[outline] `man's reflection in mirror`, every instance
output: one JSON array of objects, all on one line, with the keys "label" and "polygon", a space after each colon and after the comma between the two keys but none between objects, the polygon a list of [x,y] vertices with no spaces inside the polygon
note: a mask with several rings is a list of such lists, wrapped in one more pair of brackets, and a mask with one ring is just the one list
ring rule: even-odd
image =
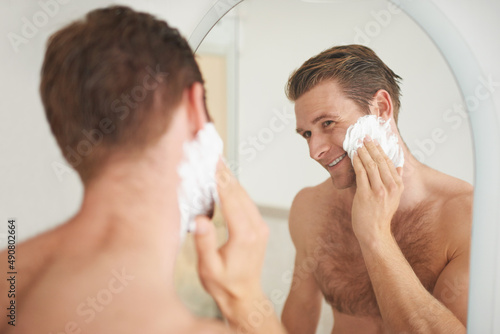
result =
[{"label": "man's reflection in mirror", "polygon": [[[297,131],[307,143],[310,155],[328,171],[330,177],[321,184],[303,189],[296,195],[291,208],[289,227],[296,250],[294,274],[290,292],[282,315],[283,323],[290,333],[315,333],[323,296],[332,307],[334,316],[333,333],[465,333],[467,307],[472,200],[473,188],[469,183],[442,173],[419,162],[409,151],[397,126],[400,107],[400,78],[369,48],[359,45],[332,47],[309,59],[290,76],[287,86],[287,96],[295,105]],[[375,140],[365,137],[361,148],[350,158],[344,149],[343,144],[347,129],[361,117],[372,114],[390,123],[390,128],[397,137],[406,159],[402,168],[396,168]],[[422,107],[426,108],[425,96],[422,96]]]}]

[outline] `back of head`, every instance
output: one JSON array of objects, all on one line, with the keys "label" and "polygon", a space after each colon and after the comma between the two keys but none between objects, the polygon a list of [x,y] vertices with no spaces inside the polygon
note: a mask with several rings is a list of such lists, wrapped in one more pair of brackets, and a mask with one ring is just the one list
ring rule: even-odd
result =
[{"label": "back of head", "polygon": [[333,47],[324,51],[308,60],[290,76],[286,89],[286,94],[290,100],[295,101],[324,80],[331,80],[338,83],[347,97],[353,100],[365,113],[369,114],[369,106],[374,95],[378,90],[383,89],[387,91],[391,97],[394,108],[394,119],[397,124],[400,105],[400,88],[398,82],[402,79],[390,69],[370,48],[360,45],[347,45]]},{"label": "back of head", "polygon": [[191,49],[185,39],[165,22],[145,13],[140,13],[122,5],[90,11],[83,20],[77,21],[60,30],[50,37],[41,73],[41,97],[51,129],[66,159],[78,172],[84,183],[95,177],[108,158],[118,153],[134,154],[155,143],[167,130],[174,111],[180,102],[184,90],[196,82],[204,83]]}]

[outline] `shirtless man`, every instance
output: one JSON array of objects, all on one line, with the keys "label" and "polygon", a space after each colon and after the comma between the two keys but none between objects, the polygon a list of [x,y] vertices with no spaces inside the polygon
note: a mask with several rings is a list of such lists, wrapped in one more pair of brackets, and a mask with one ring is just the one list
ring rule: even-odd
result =
[{"label": "shirtless man", "polygon": [[[301,190],[293,201],[289,223],[291,236],[296,248],[295,266],[291,289],[282,314],[282,320],[289,333],[315,333],[323,296],[332,307],[334,318],[333,333],[466,333],[470,236],[471,228],[472,185],[432,169],[418,162],[403,143],[397,127],[400,93],[398,83],[400,78],[391,70],[368,48],[356,45],[331,48],[308,60],[289,78],[287,95],[295,104],[297,131],[307,142],[311,157],[322,165],[331,177],[319,185]],[[365,138],[364,147],[359,149],[351,161],[342,147],[347,128],[365,114],[374,114],[390,121],[392,131],[397,135],[404,151],[405,160],[404,167],[396,169],[375,141]]]},{"label": "shirtless man", "polygon": [[[221,249],[217,248],[215,229],[207,217],[198,216],[196,236],[200,276],[205,287],[217,302],[232,329],[217,321],[197,319],[182,304],[174,290],[174,266],[180,243],[180,214],[177,193],[180,182],[177,169],[183,153],[183,143],[192,140],[207,120],[202,77],[188,44],[175,29],[145,13],[138,13],[126,7],[111,7],[90,12],[86,18],[60,30],[49,41],[42,71],[41,94],[50,126],[65,156],[81,176],[85,189],[83,202],[78,213],[60,227],[17,245],[15,268],[17,272],[15,302],[17,318],[14,326],[8,324],[7,314],[9,282],[4,278],[0,282],[2,317],[0,333],[76,334],[81,333],[234,333],[285,333],[260,287],[260,272],[265,251],[268,230],[255,206],[224,164],[219,162],[218,187],[222,210],[228,225],[230,239]],[[100,141],[77,161],[74,154],[85,152],[78,145],[92,137],[95,144],[99,139],[97,128],[101,131]],[[4,274],[9,271],[6,250],[0,256]]]}]

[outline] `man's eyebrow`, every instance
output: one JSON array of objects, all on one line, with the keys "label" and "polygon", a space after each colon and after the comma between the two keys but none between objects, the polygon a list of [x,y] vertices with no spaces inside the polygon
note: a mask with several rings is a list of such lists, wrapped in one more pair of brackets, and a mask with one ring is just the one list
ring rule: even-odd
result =
[{"label": "man's eyebrow", "polygon": [[340,117],[336,114],[332,113],[324,113],[315,118],[312,122],[313,125],[320,121],[321,120],[325,118],[330,118],[337,119]]},{"label": "man's eyebrow", "polygon": [[[328,118],[338,119],[340,117],[336,114],[332,113],[323,113],[317,117],[312,121],[312,125],[316,124],[318,122],[323,119]],[[296,132],[300,134],[303,130],[302,128],[298,128],[297,127]]]}]

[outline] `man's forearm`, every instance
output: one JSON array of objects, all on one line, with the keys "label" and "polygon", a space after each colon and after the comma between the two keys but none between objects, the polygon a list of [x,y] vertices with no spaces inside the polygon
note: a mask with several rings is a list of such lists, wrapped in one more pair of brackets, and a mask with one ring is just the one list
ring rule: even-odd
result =
[{"label": "man's forearm", "polygon": [[394,238],[390,235],[373,239],[369,242],[360,242],[363,255],[374,290],[383,320],[391,330],[396,332],[407,331],[413,333],[467,333],[464,325],[457,319],[453,313],[429,293],[423,286],[402,253]]}]

